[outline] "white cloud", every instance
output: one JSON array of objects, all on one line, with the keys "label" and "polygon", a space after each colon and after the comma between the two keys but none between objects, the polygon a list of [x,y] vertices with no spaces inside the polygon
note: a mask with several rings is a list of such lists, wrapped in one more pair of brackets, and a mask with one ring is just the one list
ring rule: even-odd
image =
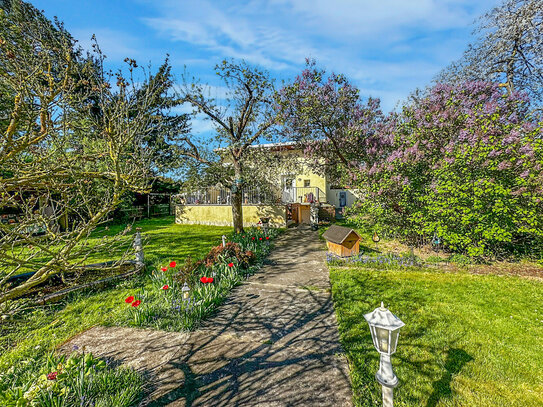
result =
[{"label": "white cloud", "polygon": [[216,130],[215,125],[209,120],[202,116],[191,117],[191,126],[192,132],[193,134],[214,133]]},{"label": "white cloud", "polygon": [[[469,0],[365,0],[248,0],[242,1],[210,0],[163,0],[156,3],[157,16],[144,17],[143,21],[167,40],[182,44],[178,49],[201,66],[207,62],[207,70],[218,60],[226,57],[244,59],[276,72],[281,77],[298,73],[306,57],[315,58],[326,70],[344,73],[362,89],[375,91],[374,96],[381,96],[387,109],[392,108],[399,97],[404,99],[415,87],[427,84],[438,71],[460,56],[467,42],[467,36],[476,17],[496,4],[500,0],[484,0],[477,2]],[[210,58],[201,58],[202,53]],[[191,49],[197,54],[191,56]]]},{"label": "white cloud", "polygon": [[[197,7],[183,7],[182,13],[179,6],[167,6],[161,17],[144,18],[143,21],[158,32],[174,41],[181,41],[205,48],[222,57],[229,57],[243,59],[271,69],[279,70],[286,69],[300,63],[303,59],[314,48],[307,42],[277,26],[277,20],[267,21],[269,16],[261,17],[248,15],[246,10],[242,12],[243,8],[224,10],[203,1],[197,3]],[[179,15],[183,17],[170,17]]]}]

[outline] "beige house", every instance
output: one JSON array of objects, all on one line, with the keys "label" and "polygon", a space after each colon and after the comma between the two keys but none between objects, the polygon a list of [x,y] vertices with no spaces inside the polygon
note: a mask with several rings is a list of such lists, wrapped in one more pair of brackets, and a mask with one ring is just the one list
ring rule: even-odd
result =
[{"label": "beige house", "polygon": [[[312,172],[304,159],[301,149],[293,143],[277,143],[256,145],[255,148],[263,148],[273,152],[293,156],[296,164],[270,175],[270,188],[266,189],[248,187],[244,189],[243,208],[244,226],[256,226],[261,218],[269,218],[272,226],[283,227],[291,223],[310,223],[310,207],[315,204],[319,209],[319,218],[333,218],[345,208],[351,206],[357,198],[352,190],[336,188],[329,181],[327,177]],[[202,224],[231,226],[232,222],[230,191],[224,188],[212,187],[183,193],[176,198],[179,203],[176,207],[176,222],[187,224]]]}]

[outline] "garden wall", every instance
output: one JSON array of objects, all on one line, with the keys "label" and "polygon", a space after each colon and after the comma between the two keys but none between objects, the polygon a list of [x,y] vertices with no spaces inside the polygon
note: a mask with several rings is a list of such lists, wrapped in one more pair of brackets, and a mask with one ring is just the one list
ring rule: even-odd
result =
[{"label": "garden wall", "polygon": [[[175,209],[176,223],[181,224],[197,224],[221,226],[233,226],[232,213],[231,206],[223,205],[176,205]],[[243,222],[245,227],[252,226],[256,226],[261,217],[270,217],[270,226],[277,227],[286,227],[286,205],[243,205]]]}]

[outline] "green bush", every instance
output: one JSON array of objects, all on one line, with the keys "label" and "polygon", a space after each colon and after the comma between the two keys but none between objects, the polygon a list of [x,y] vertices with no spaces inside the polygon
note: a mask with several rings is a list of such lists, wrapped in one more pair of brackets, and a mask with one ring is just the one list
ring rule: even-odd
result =
[{"label": "green bush", "polygon": [[449,262],[459,265],[463,266],[468,265],[472,263],[472,259],[470,257],[460,254],[452,254],[448,259]]},{"label": "green bush", "polygon": [[440,263],[446,261],[444,258],[437,256],[429,256],[426,260],[427,263]]},{"label": "green bush", "polygon": [[440,246],[475,257],[510,252],[520,246],[536,247],[535,243],[543,241],[543,143],[541,118],[532,116],[527,99],[519,93],[508,94],[496,84],[476,82],[457,85],[438,84],[416,103],[406,106],[401,114],[394,118],[393,138],[383,134],[390,142],[384,144],[376,154],[378,161],[363,168],[360,179],[368,199],[360,201],[356,217],[361,224],[369,224],[381,232],[392,231],[408,240],[430,242],[438,238]]}]

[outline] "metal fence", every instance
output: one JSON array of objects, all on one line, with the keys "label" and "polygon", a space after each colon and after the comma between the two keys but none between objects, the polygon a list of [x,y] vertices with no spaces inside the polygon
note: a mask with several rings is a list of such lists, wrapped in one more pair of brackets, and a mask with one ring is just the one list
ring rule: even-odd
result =
[{"label": "metal fence", "polygon": [[[304,203],[318,202],[321,198],[325,200],[325,195],[322,190],[316,187],[292,187],[281,191],[279,188],[275,190],[256,188],[245,188],[243,191],[242,203],[246,205],[293,203],[297,202]],[[183,192],[173,197],[173,202],[177,204],[188,205],[231,205],[232,195],[230,189],[224,188],[216,188],[212,187],[191,191]]]}]

